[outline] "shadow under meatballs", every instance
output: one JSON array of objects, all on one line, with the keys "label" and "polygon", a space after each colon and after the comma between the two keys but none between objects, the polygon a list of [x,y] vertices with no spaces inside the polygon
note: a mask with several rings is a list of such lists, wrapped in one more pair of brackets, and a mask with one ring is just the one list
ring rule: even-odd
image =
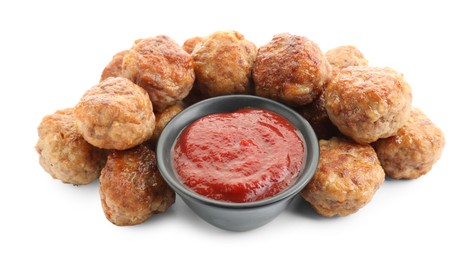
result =
[{"label": "shadow under meatballs", "polygon": [[180,222],[180,225],[187,229],[195,229],[201,232],[210,232],[215,231],[219,233],[228,232],[217,228],[208,223],[203,220],[190,209],[185,203],[180,196],[176,195],[176,201],[166,212],[162,213],[155,214],[149,219],[140,225],[136,225],[135,227],[149,229],[147,228],[156,227],[160,225],[169,225],[172,221]]},{"label": "shadow under meatballs", "polygon": [[394,179],[386,175],[385,178],[384,184],[391,185],[401,185],[398,183],[407,183],[407,184],[412,182],[414,180],[412,179]]},{"label": "shadow under meatballs", "polygon": [[324,217],[316,213],[314,209],[310,206],[310,204],[306,201],[299,195],[298,194],[288,206],[286,210],[288,213],[309,219],[312,219],[322,221],[336,221],[341,218],[339,216],[329,217]]},{"label": "shadow under meatballs", "polygon": [[97,179],[88,184],[66,184],[68,185],[75,188],[82,190],[84,192],[91,192],[91,193],[99,190],[99,178],[97,178]]}]

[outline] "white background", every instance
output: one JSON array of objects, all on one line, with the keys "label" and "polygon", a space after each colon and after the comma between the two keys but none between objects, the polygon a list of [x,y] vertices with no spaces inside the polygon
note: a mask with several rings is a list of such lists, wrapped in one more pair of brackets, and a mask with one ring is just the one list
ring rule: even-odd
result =
[{"label": "white background", "polygon": [[[328,1],[308,3],[297,1],[222,1],[210,2],[150,1],[136,1],[86,4],[81,1],[4,1],[0,2],[1,148],[0,212],[0,259],[37,258],[58,259],[163,259],[171,257],[235,259],[255,258],[304,259],[360,258],[375,259],[475,259],[476,226],[474,148],[475,77],[476,73],[475,9],[469,1],[427,1],[378,1],[374,3],[359,1]],[[275,33],[287,32],[305,36],[314,41],[325,51],[338,45],[355,44],[374,66],[390,66],[402,73],[413,88],[414,106],[419,107],[444,131],[447,143],[441,159],[430,173],[415,181],[386,181],[369,204],[354,215],[328,219],[317,216],[302,200],[297,200],[282,214],[266,226],[249,232],[235,233],[220,230],[202,221],[179,199],[167,213],[155,216],[144,224],[131,227],[118,227],[107,221],[103,214],[98,193],[98,182],[78,187],[54,180],[38,165],[38,156],[34,150],[37,139],[36,128],[43,116],[59,109],[74,106],[85,90],[97,83],[102,69],[116,52],[129,48],[135,39],[163,34],[169,35],[180,44],[189,37],[206,35],[218,30],[235,29],[259,46],[269,41]]]}]

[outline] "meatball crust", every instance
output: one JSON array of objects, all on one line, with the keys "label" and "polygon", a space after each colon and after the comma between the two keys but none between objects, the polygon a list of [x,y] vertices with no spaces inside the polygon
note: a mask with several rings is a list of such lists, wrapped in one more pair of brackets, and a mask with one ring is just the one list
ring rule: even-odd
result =
[{"label": "meatball crust", "polygon": [[166,183],[163,179],[158,169],[155,153],[146,147],[142,145],[125,151],[114,151],[109,154],[106,165],[102,171],[100,179],[100,193],[102,208],[108,220],[114,224],[119,226],[134,225],[144,222],[154,214],[160,212],[165,212],[175,201],[175,193]]},{"label": "meatball crust", "polygon": [[78,184],[86,184],[90,183],[98,178],[106,160],[106,152],[89,144],[78,132],[74,123],[74,118],[72,114],[72,108],[57,111],[53,114],[45,116],[38,127],[38,134],[39,138],[35,148],[39,155],[40,164],[54,179],[58,179],[65,183]]},{"label": "meatball crust", "polygon": [[155,127],[152,136],[149,140],[148,142],[155,150],[155,147],[159,138],[161,133],[170,120],[174,117],[184,109],[184,105],[182,103],[178,103],[168,107],[164,110],[160,112],[155,113]]},{"label": "meatball crust", "polygon": [[362,53],[354,46],[341,46],[328,50],[325,54],[325,56],[332,67],[340,69],[351,66],[367,66],[368,62]]},{"label": "meatball crust", "polygon": [[233,94],[239,94],[252,93],[253,89],[253,85],[251,73],[256,56],[257,48],[253,43],[247,40],[240,33],[233,31],[218,31],[204,38],[200,44],[196,46],[192,54],[196,79],[196,85],[202,94],[206,97],[210,97]]},{"label": "meatball crust", "polygon": [[397,130],[402,127],[410,115],[412,99],[412,95],[411,88],[403,78],[403,76],[392,69],[388,68],[384,68],[361,66],[352,66],[342,69],[339,73],[328,85],[325,92],[325,106],[330,119],[338,128],[342,133],[350,137],[358,143],[370,143],[375,141],[380,138],[385,138],[396,134]]},{"label": "meatball crust", "polygon": [[198,44],[202,42],[203,39],[204,38],[196,36],[198,37],[193,37],[188,39],[183,43],[182,47],[187,53],[192,54],[193,51]]},{"label": "meatball crust", "polygon": [[277,100],[292,106],[307,105],[317,98],[316,97],[322,93],[325,85],[327,83],[331,73],[331,68],[325,57],[317,45],[306,37],[296,36],[287,33],[275,35],[269,43],[259,48],[253,72],[253,77],[255,84],[256,95]]},{"label": "meatball crust", "polygon": [[133,147],[149,139],[153,132],[155,124],[155,119],[151,102],[146,91],[129,80],[125,78],[114,78],[110,77],[88,90],[83,96],[73,111],[76,121],[79,133],[91,144],[99,148],[123,150]]},{"label": "meatball crust", "polygon": [[345,216],[356,212],[368,203],[384,181],[385,175],[375,152],[371,146],[367,144],[363,145],[350,142],[340,138],[336,137],[327,140],[320,140],[320,157],[318,167],[315,174],[311,180],[301,193],[302,197],[309,202],[318,214],[327,217],[331,217],[335,215]]},{"label": "meatball crust", "polygon": [[102,81],[109,77],[121,77],[122,75],[122,65],[124,56],[128,53],[128,49],[123,51],[119,52],[113,56],[112,60],[109,63],[104,69],[101,75],[101,77],[100,81]]},{"label": "meatball crust", "polygon": [[427,116],[418,109],[413,108],[410,117],[403,127],[399,129],[396,135],[385,139],[380,139],[374,143],[374,147],[387,176],[396,179],[415,179],[425,174],[430,171],[433,165],[440,157],[445,144],[445,139],[442,131],[437,126],[433,124]]},{"label": "meatball crust", "polygon": [[168,36],[161,35],[151,38],[137,40],[133,46],[125,56],[123,62],[123,76],[129,79],[146,90],[149,95],[155,110],[159,111],[181,100],[187,96],[194,83],[195,75],[193,69],[193,61],[190,55],[186,52],[174,41]]},{"label": "meatball crust", "polygon": [[319,139],[329,139],[332,137],[341,135],[339,131],[329,118],[326,110],[324,104],[325,104],[324,95],[320,95],[316,100],[311,103],[307,105],[296,108],[296,111],[308,121]]}]

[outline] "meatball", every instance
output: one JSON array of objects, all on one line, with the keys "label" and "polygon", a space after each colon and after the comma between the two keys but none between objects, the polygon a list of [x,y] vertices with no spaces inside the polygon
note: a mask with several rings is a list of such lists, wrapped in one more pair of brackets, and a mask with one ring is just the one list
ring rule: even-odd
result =
[{"label": "meatball", "polygon": [[396,134],[397,130],[402,127],[410,115],[412,99],[412,95],[411,88],[403,78],[403,76],[392,69],[388,68],[384,68],[361,66],[351,66],[341,70],[336,77],[328,85],[325,92],[325,106],[330,119],[338,128],[342,133],[350,137],[358,143],[370,143],[375,141],[380,138],[385,138]]},{"label": "meatball", "polygon": [[324,104],[325,104],[324,95],[320,95],[317,99],[310,104],[296,108],[296,111],[306,119],[310,124],[319,139],[329,139],[332,137],[341,135],[336,126],[332,123],[327,114]]},{"label": "meatball", "polygon": [[175,201],[175,193],[167,184],[162,177],[158,169],[155,153],[146,147],[142,145],[125,151],[114,151],[110,153],[107,159],[107,163],[101,173],[99,191],[103,210],[108,220],[114,224],[119,226],[134,225],[144,222],[154,214],[160,212],[165,212]]},{"label": "meatball", "polygon": [[371,201],[372,197],[384,181],[385,175],[375,152],[371,146],[353,143],[337,137],[334,137],[329,140],[320,140],[320,157],[318,167],[313,177],[301,193],[302,197],[311,204],[317,213],[323,216],[330,217],[336,215],[345,216],[354,213]]},{"label": "meatball", "polygon": [[340,69],[351,66],[367,66],[368,62],[361,52],[354,46],[340,46],[330,50],[325,53],[326,58],[332,67]]},{"label": "meatball", "polygon": [[196,79],[196,85],[202,94],[206,97],[211,97],[223,95],[252,93],[253,89],[253,85],[251,73],[256,56],[257,48],[253,43],[247,40],[240,33],[233,31],[220,31],[212,34],[205,38],[194,50],[192,54]]},{"label": "meatball", "polygon": [[148,140],[149,145],[155,149],[155,147],[162,131],[171,119],[174,117],[184,109],[184,107],[182,103],[178,103],[176,104],[171,106],[160,112],[155,113],[155,128],[153,132],[152,137]]},{"label": "meatball", "polygon": [[183,99],[183,105],[187,107],[194,104],[207,98],[206,96],[201,93],[198,87],[199,86],[194,85],[190,92],[189,92],[188,96]]},{"label": "meatball", "polygon": [[152,135],[155,124],[155,119],[151,102],[146,91],[129,80],[124,78],[116,78],[110,77],[88,90],[83,96],[73,111],[76,121],[79,133],[91,144],[99,148],[123,150],[133,147],[149,139]]},{"label": "meatball", "polygon": [[54,114],[45,116],[38,127],[38,134],[39,138],[35,148],[39,155],[40,164],[53,178],[58,179],[65,183],[78,184],[86,184],[90,183],[98,178],[106,160],[106,152],[89,144],[83,138],[78,132],[74,123],[74,118],[72,114],[72,108],[57,111]]},{"label": "meatball", "polygon": [[201,37],[194,37],[187,39],[183,44],[182,48],[188,53],[191,54],[197,45],[202,42],[203,38]]},{"label": "meatball", "polygon": [[128,53],[128,49],[123,51],[119,52],[113,56],[112,60],[109,63],[104,69],[101,75],[101,77],[100,81],[102,81],[109,77],[121,77],[122,75],[122,65],[124,56]]},{"label": "meatball", "polygon": [[256,95],[277,100],[292,106],[306,105],[315,100],[322,92],[326,83],[331,75],[331,68],[325,57],[317,45],[306,37],[296,36],[285,33],[276,35],[273,38],[269,43],[259,48],[253,72]]},{"label": "meatball", "polygon": [[129,79],[146,90],[149,95],[155,110],[159,111],[181,100],[187,96],[193,85],[195,77],[193,69],[193,61],[190,55],[183,50],[177,43],[167,36],[160,35],[156,37],[138,40],[135,43],[123,60],[123,76]]},{"label": "meatball", "polygon": [[374,145],[375,150],[387,176],[396,179],[415,179],[425,174],[430,171],[433,165],[440,157],[445,144],[445,139],[442,131],[427,118],[426,115],[419,110],[414,108],[411,112],[411,116],[402,128],[398,130],[397,135],[387,138],[378,140]]}]

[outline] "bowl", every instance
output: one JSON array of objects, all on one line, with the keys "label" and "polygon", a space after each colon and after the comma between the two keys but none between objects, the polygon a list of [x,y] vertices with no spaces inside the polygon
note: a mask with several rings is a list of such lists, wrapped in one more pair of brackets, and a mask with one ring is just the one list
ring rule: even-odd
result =
[{"label": "bowl", "polygon": [[[281,213],[297,194],[303,189],[313,176],[319,160],[319,148],[316,136],[312,128],[306,120],[297,113],[288,107],[275,101],[260,97],[248,95],[230,95],[206,99],[187,108],[173,118],[166,126],[160,136],[156,149],[159,169],[164,179],[169,185],[197,215],[207,222],[222,229],[234,231],[244,231],[254,229],[264,225],[272,220]],[[297,180],[283,191],[271,197],[259,201],[239,203],[214,200],[196,193],[181,182],[174,170],[172,156],[172,149],[176,139],[184,128],[196,120],[209,114],[231,112],[242,108],[258,108],[270,110],[284,117],[298,129],[302,135],[305,148],[305,161]]]}]

